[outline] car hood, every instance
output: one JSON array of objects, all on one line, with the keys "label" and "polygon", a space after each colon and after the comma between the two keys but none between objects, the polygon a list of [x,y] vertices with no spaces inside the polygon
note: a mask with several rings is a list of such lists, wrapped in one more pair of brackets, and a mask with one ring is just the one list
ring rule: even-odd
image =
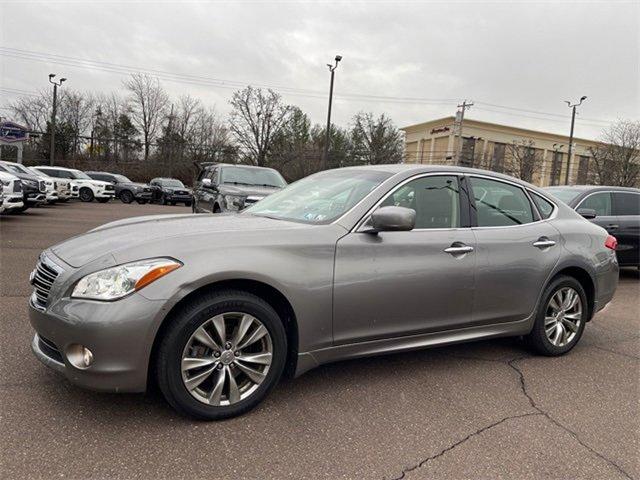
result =
[{"label": "car hood", "polygon": [[267,196],[282,189],[275,187],[251,186],[238,185],[221,185],[219,188],[220,193],[224,195],[238,195],[247,196],[251,195],[262,196]]},{"label": "car hood", "polygon": [[[227,235],[236,234],[309,228],[308,225],[243,214],[234,215],[169,214],[138,217],[108,223],[81,235],[72,238],[51,248],[54,254],[73,267],[80,267],[106,254],[115,254],[126,249],[138,246],[145,243],[160,242],[170,238],[201,235],[207,243],[213,243],[210,237],[214,234]],[[166,255],[178,255],[169,249]]]}]

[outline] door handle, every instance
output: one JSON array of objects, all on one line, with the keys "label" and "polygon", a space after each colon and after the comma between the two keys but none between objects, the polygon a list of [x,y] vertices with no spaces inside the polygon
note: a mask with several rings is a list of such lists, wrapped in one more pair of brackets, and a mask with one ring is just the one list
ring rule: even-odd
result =
[{"label": "door handle", "polygon": [[473,247],[460,243],[456,242],[449,247],[445,249],[444,248],[444,252],[449,254],[456,255],[464,254],[472,252],[474,249]]},{"label": "door handle", "polygon": [[551,240],[546,237],[542,237],[533,243],[533,246],[538,248],[540,249],[549,248],[555,245],[556,243],[555,241]]}]

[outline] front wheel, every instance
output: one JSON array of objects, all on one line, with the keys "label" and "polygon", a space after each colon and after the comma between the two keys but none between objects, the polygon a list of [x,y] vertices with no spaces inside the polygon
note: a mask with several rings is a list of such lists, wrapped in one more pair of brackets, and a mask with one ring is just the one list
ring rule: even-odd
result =
[{"label": "front wheel", "polygon": [[85,188],[81,188],[79,193],[79,197],[82,202],[92,202],[94,199],[94,194],[92,190],[90,188],[84,187]]},{"label": "front wheel", "polygon": [[567,276],[559,276],[548,285],[543,294],[532,331],[525,338],[528,344],[539,354],[550,356],[557,356],[568,352],[577,344],[583,333],[588,316],[588,305],[586,295],[582,286],[575,278]]},{"label": "front wheel", "polygon": [[176,315],[161,341],[156,359],[156,369],[158,385],[169,404],[182,414],[201,419],[214,420],[229,418],[245,413],[261,402],[280,379],[284,368],[287,351],[287,339],[281,319],[269,304],[257,296],[242,291],[227,290],[205,294],[187,305]]},{"label": "front wheel", "polygon": [[127,190],[123,190],[120,194],[120,199],[123,203],[128,204],[132,203],[134,199],[133,193]]}]

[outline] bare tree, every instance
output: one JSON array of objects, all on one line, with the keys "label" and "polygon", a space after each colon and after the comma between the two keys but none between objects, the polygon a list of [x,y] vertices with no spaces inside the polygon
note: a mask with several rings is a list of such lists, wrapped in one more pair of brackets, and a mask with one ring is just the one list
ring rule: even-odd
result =
[{"label": "bare tree", "polygon": [[8,105],[8,109],[11,111],[14,118],[17,122],[25,125],[34,130],[44,132],[46,129],[51,116],[52,101],[50,92],[43,90],[37,94],[19,97]]},{"label": "bare tree", "polygon": [[291,109],[282,103],[280,95],[272,90],[257,89],[249,86],[242,90],[234,92],[231,101],[232,110],[229,117],[230,129],[239,145],[246,151],[247,156],[245,160],[256,165],[263,166],[267,164],[267,157],[275,138],[280,132],[287,119]]},{"label": "bare tree", "polygon": [[600,185],[613,185],[629,187],[636,187],[640,182],[640,121],[619,120],[603,132],[602,140],[597,146],[590,149],[592,157],[592,163],[595,169],[592,175],[594,182]]},{"label": "bare tree", "polygon": [[95,101],[92,95],[77,91],[68,89],[62,91],[60,97],[59,120],[62,124],[66,124],[73,135],[71,150],[72,154],[79,153],[79,141],[80,137],[88,133],[91,125]]},{"label": "bare tree", "polygon": [[535,142],[532,140],[516,140],[507,146],[507,152],[505,156],[505,172],[515,177],[528,182],[532,181],[534,172],[538,171],[542,165],[543,160],[542,155],[540,150],[535,148]]},{"label": "bare tree", "polygon": [[389,117],[383,114],[376,119],[372,113],[366,113],[362,112],[355,115],[353,121],[353,127],[351,133],[351,139],[353,146],[353,159],[355,163],[368,164],[401,163],[404,153],[404,141],[402,132],[398,130]]},{"label": "bare tree", "polygon": [[136,73],[131,75],[130,79],[124,82],[124,86],[131,92],[132,117],[134,122],[143,135],[144,155],[144,159],[148,160],[151,146],[157,135],[160,129],[162,120],[164,116],[164,111],[168,103],[168,96],[160,84],[159,80],[146,74]]}]

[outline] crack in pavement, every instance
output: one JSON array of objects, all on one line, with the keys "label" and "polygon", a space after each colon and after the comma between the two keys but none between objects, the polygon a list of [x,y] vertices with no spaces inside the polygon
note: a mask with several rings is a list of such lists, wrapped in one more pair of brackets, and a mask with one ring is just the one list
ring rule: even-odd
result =
[{"label": "crack in pavement", "polygon": [[530,412],[530,413],[507,416],[498,421],[494,422],[471,433],[462,439],[450,445],[442,450],[438,453],[421,461],[417,464],[415,466],[409,467],[403,470],[400,476],[394,477],[389,480],[400,480],[405,478],[406,474],[417,469],[422,467],[429,462],[442,456],[472,438],[509,420],[522,418],[524,417],[542,415],[538,412]]},{"label": "crack in pavement", "polygon": [[612,460],[588,445],[581,439],[577,433],[561,423],[554,418],[537,404],[532,396],[527,390],[524,373],[515,363],[527,358],[531,358],[531,356],[522,356],[507,360],[489,359],[471,356],[451,355],[451,357],[463,359],[499,363],[505,364],[518,374],[521,392],[528,399],[530,406],[537,412],[531,412],[523,414],[510,415],[472,432],[468,435],[443,449],[438,453],[422,460],[413,466],[403,469],[400,475],[396,477],[391,477],[391,480],[401,480],[405,478],[408,473],[418,469],[430,462],[442,456],[468,441],[468,440],[485,432],[510,420],[533,416],[544,416],[547,420],[573,437],[580,445],[618,471],[629,480],[633,480],[630,474]]}]

